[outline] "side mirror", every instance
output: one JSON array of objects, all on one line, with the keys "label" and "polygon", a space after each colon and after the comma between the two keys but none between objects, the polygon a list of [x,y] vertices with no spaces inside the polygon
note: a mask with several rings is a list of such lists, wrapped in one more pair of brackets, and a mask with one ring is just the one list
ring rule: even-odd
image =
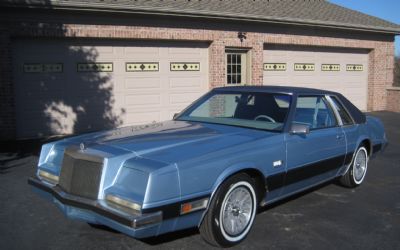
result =
[{"label": "side mirror", "polygon": [[174,120],[178,117],[179,113],[175,113],[173,116],[173,120]]},{"label": "side mirror", "polygon": [[290,134],[297,135],[305,135],[309,133],[310,131],[310,127],[307,125],[303,124],[294,123],[291,128],[290,130]]}]

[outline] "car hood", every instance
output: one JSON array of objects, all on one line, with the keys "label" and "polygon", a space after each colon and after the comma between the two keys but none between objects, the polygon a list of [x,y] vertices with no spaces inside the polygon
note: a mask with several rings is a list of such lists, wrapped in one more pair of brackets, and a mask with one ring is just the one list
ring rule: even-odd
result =
[{"label": "car hood", "polygon": [[113,148],[134,153],[138,156],[140,156],[166,162],[172,163],[184,158],[193,157],[197,155],[202,155],[232,146],[241,144],[260,138],[276,135],[276,133],[245,128],[214,124],[180,121],[170,121],[140,126],[132,126],[80,136],[68,139],[75,144],[82,144],[86,148],[100,149]]}]

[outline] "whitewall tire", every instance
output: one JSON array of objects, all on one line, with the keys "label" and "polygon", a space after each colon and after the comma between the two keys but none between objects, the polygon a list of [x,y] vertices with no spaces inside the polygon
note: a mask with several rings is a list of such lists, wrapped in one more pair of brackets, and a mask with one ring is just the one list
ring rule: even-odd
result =
[{"label": "whitewall tire", "polygon": [[254,180],[246,174],[241,173],[231,177],[221,184],[214,196],[211,202],[208,210],[200,227],[200,232],[203,238],[209,243],[215,246],[224,247],[229,247],[237,244],[244,240],[250,231],[253,224],[257,209],[257,194],[254,187],[255,187]]},{"label": "whitewall tire", "polygon": [[368,162],[369,158],[368,156],[368,152],[365,147],[366,146],[361,145],[358,149],[348,170],[347,171],[340,179],[341,184],[347,187],[351,187],[351,188],[359,186],[363,181],[366,175],[368,166]]}]

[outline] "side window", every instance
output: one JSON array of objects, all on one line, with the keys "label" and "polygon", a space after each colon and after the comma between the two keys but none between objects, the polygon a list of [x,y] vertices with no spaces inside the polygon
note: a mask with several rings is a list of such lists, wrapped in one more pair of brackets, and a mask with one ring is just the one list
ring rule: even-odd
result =
[{"label": "side window", "polygon": [[343,123],[343,125],[349,125],[353,124],[353,122],[350,116],[344,108],[342,104],[338,101],[336,97],[332,96],[331,97],[331,98],[334,104],[334,107],[338,112],[340,116]]},{"label": "side window", "polygon": [[294,122],[307,125],[312,129],[318,129],[332,127],[337,125],[335,116],[333,112],[327,103],[324,97],[320,96],[299,96],[297,99],[296,109],[295,113]]}]

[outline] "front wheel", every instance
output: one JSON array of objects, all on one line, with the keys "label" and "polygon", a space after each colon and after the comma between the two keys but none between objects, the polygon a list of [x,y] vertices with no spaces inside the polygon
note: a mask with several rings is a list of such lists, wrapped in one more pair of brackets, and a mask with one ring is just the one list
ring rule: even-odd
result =
[{"label": "front wheel", "polygon": [[364,146],[360,146],[362,147],[359,147],[355,155],[350,167],[346,173],[346,174],[341,177],[340,179],[340,183],[345,186],[348,187],[353,188],[359,186],[363,181],[365,177],[367,171],[368,163],[368,154],[366,149]]},{"label": "front wheel", "polygon": [[238,174],[231,177],[220,185],[212,201],[205,217],[200,227],[200,232],[203,238],[209,243],[215,246],[225,247],[229,247],[239,243],[247,236],[252,226],[255,217],[257,206],[257,197],[254,186],[254,180],[246,174]]}]

